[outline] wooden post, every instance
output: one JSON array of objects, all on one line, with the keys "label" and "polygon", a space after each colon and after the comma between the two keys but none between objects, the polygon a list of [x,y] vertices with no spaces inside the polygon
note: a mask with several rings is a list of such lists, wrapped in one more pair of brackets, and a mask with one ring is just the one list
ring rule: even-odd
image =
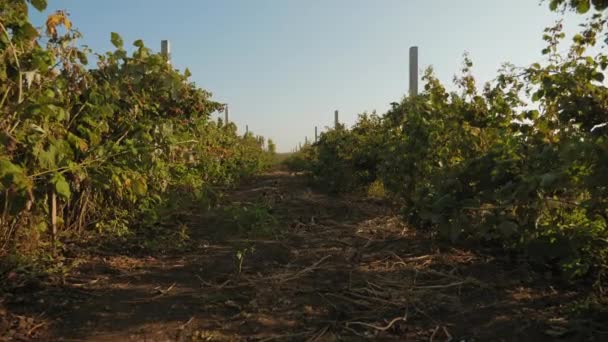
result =
[{"label": "wooden post", "polygon": [[57,200],[55,190],[51,189],[49,192],[49,204],[50,214],[51,228],[51,232],[52,246],[53,254],[55,254],[56,245],[57,227]]},{"label": "wooden post", "polygon": [[170,42],[167,40],[161,40],[161,54],[167,58],[169,64],[171,64],[171,51]]},{"label": "wooden post", "polygon": [[414,46],[410,47],[409,54],[409,87],[410,97],[414,97],[418,95],[418,47]]},{"label": "wooden post", "polygon": [[339,111],[337,110],[336,109],[334,114],[335,118],[335,129],[338,129],[339,123]]}]

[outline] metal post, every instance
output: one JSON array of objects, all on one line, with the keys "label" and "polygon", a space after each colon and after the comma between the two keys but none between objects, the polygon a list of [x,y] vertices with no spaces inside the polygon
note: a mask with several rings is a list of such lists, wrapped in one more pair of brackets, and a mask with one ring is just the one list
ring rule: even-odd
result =
[{"label": "metal post", "polygon": [[318,140],[318,129],[316,125],[315,128],[315,144]]},{"label": "metal post", "polygon": [[410,97],[414,97],[418,95],[418,46],[414,46],[410,47],[409,54],[409,87]]},{"label": "metal post", "polygon": [[171,64],[171,49],[169,40],[161,40],[161,54],[167,58],[169,64]]},{"label": "metal post", "polygon": [[337,110],[335,110],[335,129],[337,129],[339,125],[339,111]]}]

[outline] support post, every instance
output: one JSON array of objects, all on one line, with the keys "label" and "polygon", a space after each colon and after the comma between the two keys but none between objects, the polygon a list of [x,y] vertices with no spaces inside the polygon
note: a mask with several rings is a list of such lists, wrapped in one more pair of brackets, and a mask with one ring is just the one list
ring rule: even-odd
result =
[{"label": "support post", "polygon": [[335,121],[335,129],[338,129],[339,125],[339,111],[337,110],[336,109],[334,113],[335,119],[334,117]]},{"label": "support post", "polygon": [[57,198],[56,193],[54,188],[49,191],[49,198],[48,196],[49,204],[49,210],[51,226],[51,230],[52,248],[53,256],[55,256],[56,251],[57,229]]},{"label": "support post", "polygon": [[410,47],[409,54],[409,89],[410,97],[414,97],[418,95],[418,76],[419,78],[418,71],[418,46]]},{"label": "support post", "polygon": [[170,41],[168,40],[161,40],[161,54],[166,57],[169,64],[171,64],[171,50]]}]

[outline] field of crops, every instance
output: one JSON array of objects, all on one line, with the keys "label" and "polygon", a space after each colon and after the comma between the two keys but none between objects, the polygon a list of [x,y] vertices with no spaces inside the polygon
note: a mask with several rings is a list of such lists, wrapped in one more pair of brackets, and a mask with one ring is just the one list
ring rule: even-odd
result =
[{"label": "field of crops", "polygon": [[34,28],[27,11],[46,9],[47,0],[0,0],[0,341],[44,340],[251,341],[463,340],[605,340],[608,312],[605,288],[608,268],[608,88],[605,84],[608,0],[550,0],[543,4],[551,11],[570,10],[589,15],[587,23],[567,42],[561,22],[544,30],[544,59],[523,68],[506,64],[491,83],[477,84],[472,57],[465,55],[454,92],[438,80],[431,67],[423,74],[424,90],[418,95],[405,97],[385,113],[363,113],[352,127],[338,125],[293,154],[277,154],[273,141],[250,133],[238,134],[236,125],[211,116],[225,107],[191,81],[189,71],[178,72],[163,54],[154,53],[139,39],[128,50],[119,33],[107,33],[115,50],[102,53],[78,46],[81,36],[65,11],[51,13],[42,29]]},{"label": "field of crops", "polygon": [[[1,96],[0,145],[0,255],[35,252],[51,247],[60,249],[62,239],[93,232],[100,238],[130,234],[135,227],[145,229],[160,224],[165,217],[163,213],[189,197],[213,204],[214,189],[232,184],[267,167],[272,158],[274,145],[269,140],[270,150],[266,147],[264,138],[251,135],[239,136],[233,123],[213,122],[210,114],[222,108],[221,104],[213,101],[209,92],[198,88],[188,80],[190,72],[181,73],[173,69],[164,56],[153,53],[140,41],[133,42],[137,50],[129,56],[119,35],[113,32],[110,37],[116,51],[101,53],[76,48],[79,35],[64,12],[57,12],[47,19],[44,35],[40,35],[28,19],[28,7],[25,1],[3,1],[0,5],[2,32],[0,36],[0,92]],[[36,9],[44,9],[47,1],[30,1]],[[98,61],[94,68],[87,63],[90,55]]]},{"label": "field of crops", "polygon": [[351,129],[340,126],[322,135],[317,143],[307,146],[286,162],[296,171],[310,171],[315,182],[336,193],[366,190],[378,191],[402,204],[404,218],[409,224],[436,232],[438,237],[453,242],[474,242],[485,246],[492,245],[528,258],[530,262],[547,267],[569,279],[591,277],[598,280],[604,277],[608,260],[608,132],[607,126],[608,90],[604,83],[608,54],[591,55],[586,52],[604,39],[605,19],[597,14],[574,39],[568,51],[562,54],[564,34],[561,23],[547,29],[544,36],[547,61],[520,68],[505,66],[494,82],[479,86],[472,76],[473,62],[465,55],[461,72],[454,81],[459,91],[448,92],[429,67],[424,76],[424,92],[419,96],[405,98],[384,115],[363,113]]}]

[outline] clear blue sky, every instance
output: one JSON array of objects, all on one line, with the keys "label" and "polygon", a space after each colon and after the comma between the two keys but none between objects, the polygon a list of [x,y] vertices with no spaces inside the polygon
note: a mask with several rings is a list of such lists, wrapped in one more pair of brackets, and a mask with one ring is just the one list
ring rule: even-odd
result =
[{"label": "clear blue sky", "polygon": [[[352,125],[358,113],[376,110],[381,113],[387,110],[391,102],[399,101],[408,89],[408,48],[413,45],[420,46],[420,68],[432,65],[441,80],[450,85],[454,74],[459,70],[463,52],[468,51],[475,62],[475,75],[482,81],[492,80],[502,63],[507,61],[523,66],[540,59],[544,43],[541,39],[543,28],[554,23],[558,16],[537,0],[238,0],[111,0],[95,1],[73,0],[49,0],[49,8],[45,14],[31,13],[35,23],[41,25],[49,12],[63,8],[70,13],[73,23],[84,35],[82,42],[99,52],[111,50],[110,31],[119,32],[128,44],[142,38],[148,46],[158,50],[162,39],[169,39],[172,45],[173,63],[179,69],[189,68],[197,85],[213,92],[215,100],[230,103],[231,117],[242,131],[247,123],[251,131],[274,139],[280,151],[289,151],[306,137],[314,137],[314,126],[324,127],[332,124],[334,108],[340,110],[341,121]],[[568,31],[574,31],[579,18],[566,20]]]}]

